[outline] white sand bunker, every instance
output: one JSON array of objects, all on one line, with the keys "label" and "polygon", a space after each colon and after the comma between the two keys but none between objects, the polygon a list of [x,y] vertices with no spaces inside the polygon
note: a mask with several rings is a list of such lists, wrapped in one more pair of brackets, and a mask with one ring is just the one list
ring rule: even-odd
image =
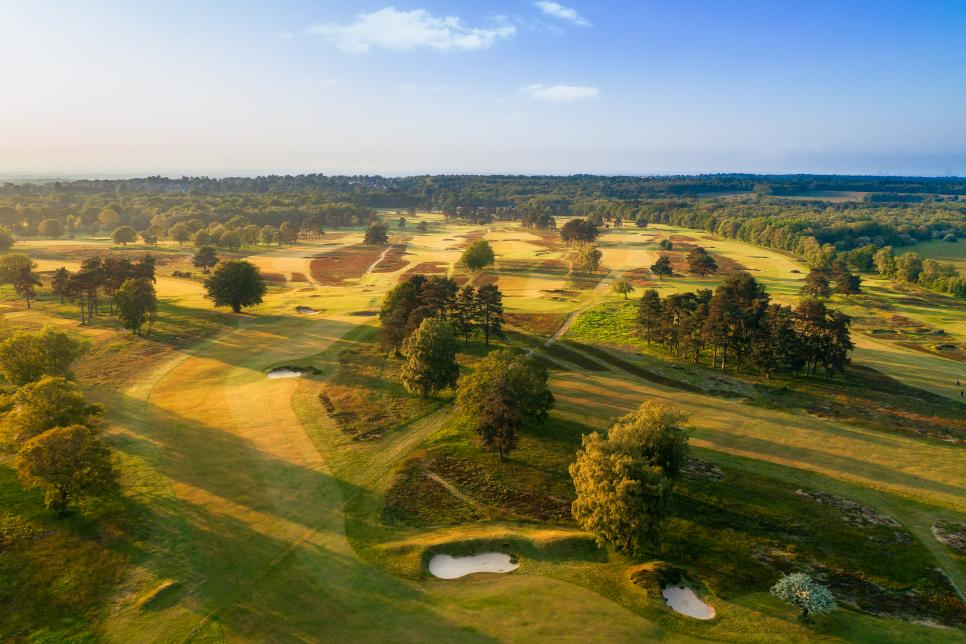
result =
[{"label": "white sand bunker", "polygon": [[320,313],[320,311],[316,309],[310,307],[304,306],[296,306],[296,312],[300,314],[311,315],[315,315]]},{"label": "white sand bunker", "polygon": [[433,556],[429,563],[429,570],[432,575],[444,579],[455,579],[469,574],[482,572],[493,573],[507,573],[518,568],[519,564],[512,559],[510,555],[494,552],[462,557],[454,557],[444,554],[440,554]]},{"label": "white sand bunker", "polygon": [[270,370],[266,374],[269,379],[293,378],[302,376],[302,372],[291,368],[282,367]]},{"label": "white sand bunker", "polygon": [[678,585],[671,585],[662,589],[662,595],[669,606],[674,611],[696,619],[707,620],[711,619],[715,616],[715,612],[714,608],[702,601],[694,592],[691,588]]}]

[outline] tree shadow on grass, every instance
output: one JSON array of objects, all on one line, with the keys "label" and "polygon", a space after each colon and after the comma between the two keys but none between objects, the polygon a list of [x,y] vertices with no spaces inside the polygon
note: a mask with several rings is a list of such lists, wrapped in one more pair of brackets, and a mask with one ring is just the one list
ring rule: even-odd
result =
[{"label": "tree shadow on grass", "polygon": [[[123,501],[147,534],[124,543],[136,564],[151,570],[154,578],[178,580],[180,586],[164,604],[184,613],[184,621],[169,623],[167,609],[135,614],[134,622],[158,620],[151,628],[178,628],[209,615],[227,631],[259,639],[313,640],[344,637],[350,639],[409,639],[413,633],[426,633],[430,639],[488,641],[487,637],[442,620],[416,587],[366,564],[355,556],[344,535],[343,499],[345,494],[371,495],[316,468],[300,466],[268,454],[244,438],[179,417],[138,400],[113,407],[124,411],[118,419],[128,431],[114,433],[109,439],[117,449],[144,462],[148,468],[171,478],[167,483],[156,474],[157,483],[139,488]],[[151,422],[144,424],[138,403]]]}]

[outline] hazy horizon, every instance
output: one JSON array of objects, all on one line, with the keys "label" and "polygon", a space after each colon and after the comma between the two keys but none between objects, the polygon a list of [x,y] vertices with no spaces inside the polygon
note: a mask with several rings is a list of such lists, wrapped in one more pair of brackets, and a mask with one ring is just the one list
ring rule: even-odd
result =
[{"label": "hazy horizon", "polygon": [[251,176],[269,174],[536,174],[665,175],[740,172],[928,176],[966,175],[966,76],[964,34],[966,4],[897,2],[777,4],[768,2],[712,3],[493,1],[488,3],[421,1],[240,3],[230,9],[178,1],[156,6],[97,0],[89,2],[9,3],[0,11],[0,69],[13,99],[0,103],[0,175],[38,176]]}]

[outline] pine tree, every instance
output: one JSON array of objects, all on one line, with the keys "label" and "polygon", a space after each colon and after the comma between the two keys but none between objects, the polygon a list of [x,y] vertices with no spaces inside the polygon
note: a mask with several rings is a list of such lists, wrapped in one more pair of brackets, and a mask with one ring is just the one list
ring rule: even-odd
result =
[{"label": "pine tree", "polygon": [[480,325],[484,333],[485,343],[488,347],[491,336],[502,337],[502,326],[504,322],[503,313],[502,294],[496,285],[490,284],[479,287],[477,297]]},{"label": "pine tree", "polygon": [[645,339],[650,345],[654,334],[660,323],[661,307],[661,299],[657,291],[653,289],[647,289],[644,292],[639,303],[638,312],[638,322],[643,327]]}]

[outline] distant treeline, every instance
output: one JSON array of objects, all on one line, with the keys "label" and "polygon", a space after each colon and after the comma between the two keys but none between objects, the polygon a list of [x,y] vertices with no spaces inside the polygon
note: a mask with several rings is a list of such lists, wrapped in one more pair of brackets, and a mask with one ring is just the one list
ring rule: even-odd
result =
[{"label": "distant treeline", "polygon": [[133,179],[97,179],[20,184],[6,183],[0,189],[2,195],[73,194],[154,194],[177,193],[215,194],[244,193],[312,193],[331,201],[343,201],[374,207],[443,207],[446,201],[474,206],[509,207],[530,196],[551,194],[571,198],[599,198],[636,199],[681,196],[697,196],[720,192],[753,192],[776,195],[799,195],[822,191],[865,192],[898,195],[966,195],[966,177],[885,177],[877,176],[716,174],[643,177],[583,175],[559,176],[480,175],[422,175],[406,177],[388,177],[364,175],[346,176],[328,176],[319,174],[224,178],[194,177],[169,178],[158,176]]}]

